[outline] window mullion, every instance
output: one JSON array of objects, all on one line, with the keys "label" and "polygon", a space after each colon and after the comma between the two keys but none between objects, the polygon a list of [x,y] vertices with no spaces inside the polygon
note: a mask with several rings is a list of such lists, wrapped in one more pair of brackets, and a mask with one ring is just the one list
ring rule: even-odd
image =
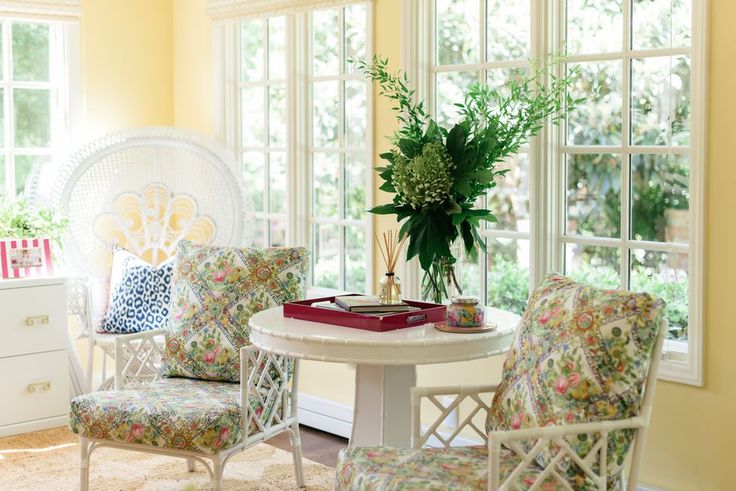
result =
[{"label": "window mullion", "polygon": [[[631,228],[631,161],[629,148],[631,143],[630,137],[631,133],[631,58],[629,54],[631,50],[631,2],[626,0],[623,4],[623,30],[622,30],[624,54],[622,62],[622,134],[621,181],[621,219],[620,234],[625,244],[629,241]],[[624,290],[630,287],[630,247],[625,246],[620,249],[620,266],[621,286]]]}]

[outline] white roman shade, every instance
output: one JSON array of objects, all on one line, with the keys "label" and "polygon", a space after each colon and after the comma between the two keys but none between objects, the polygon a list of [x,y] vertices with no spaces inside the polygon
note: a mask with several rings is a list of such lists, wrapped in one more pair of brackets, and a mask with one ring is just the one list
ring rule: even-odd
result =
[{"label": "white roman shade", "polygon": [[30,17],[50,20],[77,21],[82,13],[81,0],[0,0],[0,16],[21,17]]},{"label": "white roman shade", "polygon": [[324,8],[342,6],[357,3],[367,3],[371,0],[208,0],[207,8],[209,16],[216,20],[255,17],[270,15],[274,15]]}]

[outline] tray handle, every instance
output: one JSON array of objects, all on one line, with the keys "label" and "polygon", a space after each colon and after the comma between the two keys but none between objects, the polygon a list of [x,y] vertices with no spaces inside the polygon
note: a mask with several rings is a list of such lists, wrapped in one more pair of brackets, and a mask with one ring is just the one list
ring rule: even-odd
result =
[{"label": "tray handle", "polygon": [[426,321],[428,315],[424,314],[414,314],[416,315],[411,315],[406,318],[406,322],[409,323],[413,323],[417,322]]}]

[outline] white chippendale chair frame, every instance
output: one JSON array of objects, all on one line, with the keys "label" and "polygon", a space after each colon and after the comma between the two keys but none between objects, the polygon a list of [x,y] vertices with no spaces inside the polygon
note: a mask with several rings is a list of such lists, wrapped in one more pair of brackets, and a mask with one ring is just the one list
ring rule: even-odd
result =
[{"label": "white chippendale chair frame", "polygon": [[[304,487],[304,477],[300,435],[297,417],[297,396],[299,360],[260,351],[253,345],[240,349],[241,364],[240,401],[242,411],[241,428],[244,439],[239,444],[212,454],[80,437],[80,490],[85,491],[89,489],[90,456],[96,449],[106,447],[185,458],[188,472],[194,471],[195,462],[201,463],[210,475],[212,488],[216,491],[223,490],[223,473],[225,465],[231,457],[283,432],[287,433],[291,442],[297,487]],[[118,356],[129,356],[127,364],[116,364],[115,390],[131,388],[145,391],[145,387],[151,380],[147,377],[141,378],[140,367],[143,361],[159,364],[164,349],[156,340],[165,330],[156,330],[116,337],[114,342]],[[266,422],[262,422],[249,403],[249,398],[256,398],[266,413],[271,415]],[[270,376],[271,369],[275,369],[279,379],[278,383]],[[255,431],[249,434],[248,429],[255,424]],[[263,388],[269,388],[267,393],[260,393]]]},{"label": "white chippendale chair frame", "polygon": [[[488,489],[492,491],[515,490],[515,479],[529,466],[535,464],[535,457],[552,442],[560,448],[540,474],[529,490],[538,489],[547,477],[554,476],[561,489],[572,490],[570,484],[557,472],[556,464],[566,456],[570,458],[596,483],[597,489],[605,491],[607,479],[607,440],[610,433],[617,430],[632,429],[636,431],[633,447],[629,452],[629,470],[624,479],[628,491],[636,491],[646,434],[650,420],[662,346],[668,327],[667,322],[663,321],[658,334],[645,384],[640,415],[631,418],[590,423],[551,426],[505,431],[493,431],[488,434],[472,421],[477,414],[487,414],[491,406],[482,400],[481,394],[495,393],[499,385],[428,387],[416,387],[412,389],[412,448],[420,449],[433,437],[445,448],[452,446],[452,442],[466,428],[473,430],[489,448],[489,472]],[[449,436],[438,430],[448,416],[466,400],[470,400],[475,405]],[[598,433],[598,438],[586,456],[579,456],[566,441],[566,437],[584,433]],[[501,445],[509,448],[521,457],[521,461],[508,477],[501,483],[499,461],[501,454]],[[423,399],[429,400],[441,413],[434,422],[424,429],[421,423],[421,404]],[[533,448],[527,453],[521,446],[521,441],[534,442]],[[592,468],[597,463],[601,472],[597,473]]]},{"label": "white chippendale chair frame", "polygon": [[[252,239],[252,203],[244,188],[239,165],[224,149],[208,138],[190,131],[166,127],[151,127],[111,133],[80,148],[62,165],[50,183],[39,185],[39,198],[70,217],[70,231],[65,240],[64,258],[70,271],[68,313],[77,319],[79,327],[75,338],[89,340],[86,373],[88,390],[93,390],[94,352],[95,345],[103,351],[101,391],[112,388],[115,378],[108,376],[107,359],[115,360],[115,339],[124,334],[99,334],[94,331],[102,316],[109,279],[92,270],[88,260],[91,250],[105,244],[94,235],[92,221],[101,215],[91,217],[79,212],[79,203],[89,202],[99,212],[111,212],[117,196],[126,193],[141,193],[149,184],[161,184],[171,188],[172,194],[190,196],[197,203],[199,216],[205,216],[214,223],[214,241],[222,245],[248,245]],[[137,254],[146,249],[153,249],[154,263],[160,261],[161,237],[168,231],[164,229],[158,234],[144,234],[145,243],[130,251]],[[145,363],[135,368],[140,379],[156,379],[157,368]],[[168,254],[173,253],[175,243],[166,247]],[[74,199],[76,203],[76,210],[71,210]]]}]

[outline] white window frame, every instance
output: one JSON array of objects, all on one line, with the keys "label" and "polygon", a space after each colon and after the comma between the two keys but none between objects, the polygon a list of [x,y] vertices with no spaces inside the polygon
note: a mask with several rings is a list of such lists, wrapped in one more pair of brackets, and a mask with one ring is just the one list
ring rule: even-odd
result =
[{"label": "white window frame", "polygon": [[[31,3],[24,5],[16,11],[10,10],[8,5],[0,1],[0,23],[2,27],[2,58],[4,78],[0,85],[3,89],[5,128],[0,128],[4,133],[5,146],[0,153],[5,159],[5,196],[12,198],[16,196],[15,185],[15,156],[38,156],[47,158],[46,166],[52,167],[59,164],[58,160],[81,142],[81,118],[82,98],[81,93],[80,26],[74,18],[78,12],[71,9],[68,17],[58,17],[59,12],[51,12]],[[11,25],[15,22],[43,23],[49,25],[49,82],[12,81],[12,40]],[[15,146],[15,126],[13,110],[13,90],[17,89],[39,89],[50,90],[50,139],[48,148],[29,147],[21,148]],[[46,180],[51,173],[37,168],[26,183],[27,196],[36,196],[49,186]]]},{"label": "white window frame", "polygon": [[[708,0],[693,0],[691,47],[687,50],[691,57],[690,196],[690,237],[687,249],[689,264],[689,311],[688,342],[667,341],[663,349],[658,378],[698,386],[703,386],[703,323],[704,219],[707,101],[707,42]],[[546,127],[530,144],[530,163],[537,161],[537,165],[530,165],[531,194],[530,199],[532,258],[530,264],[530,280],[532,284],[538,283],[546,272],[561,271],[564,266],[564,248],[566,241],[562,240],[565,184],[561,170],[562,147],[560,143],[563,136],[557,127]],[[416,84],[416,97],[429,102],[432,96],[433,32],[431,0],[402,0],[402,68]],[[532,53],[548,53],[558,51],[557,42],[562,37],[564,0],[550,2],[532,0],[532,16],[537,15],[538,21],[532,28]],[[415,261],[404,269],[405,287],[411,296],[420,296],[420,271]],[[483,63],[476,65],[463,65],[460,67],[482,68],[489,64]],[[627,243],[626,239],[612,239],[619,245]],[[662,250],[661,245],[656,243],[654,250]],[[622,198],[622,208],[626,206],[626,198]],[[649,245],[638,241],[636,246]],[[596,151],[605,151],[605,146]]]},{"label": "white window frame", "polygon": [[[243,20],[276,16],[286,16],[287,48],[287,181],[286,244],[292,246],[304,246],[311,250],[313,242],[312,231],[313,219],[311,181],[312,177],[311,160],[312,153],[311,134],[312,119],[311,100],[311,37],[310,12],[315,10],[338,9],[359,3],[365,5],[367,15],[366,56],[369,60],[372,56],[373,34],[373,1],[344,0],[318,3],[312,8],[301,8],[294,11],[259,11],[258,15],[217,20],[214,24],[213,36],[215,92],[214,106],[217,138],[235,153],[240,162],[242,152],[240,146],[240,98],[239,25]],[[366,102],[367,106],[366,137],[366,209],[372,206],[374,181],[371,163],[373,158],[373,118],[372,89],[367,81],[368,88]],[[327,221],[341,225],[361,225],[365,227],[366,241],[366,271],[365,292],[371,292],[373,285],[373,219],[367,212],[363,220],[337,219]],[[313,296],[331,295],[343,291],[345,246],[341,238],[341,259],[340,288],[336,290],[314,286],[311,266],[308,295]],[[333,150],[340,152],[345,150],[340,139],[340,145]],[[343,207],[344,196],[340,195],[340,211]],[[342,74],[339,79],[353,78]],[[342,176],[337,184],[342,186]]]}]

